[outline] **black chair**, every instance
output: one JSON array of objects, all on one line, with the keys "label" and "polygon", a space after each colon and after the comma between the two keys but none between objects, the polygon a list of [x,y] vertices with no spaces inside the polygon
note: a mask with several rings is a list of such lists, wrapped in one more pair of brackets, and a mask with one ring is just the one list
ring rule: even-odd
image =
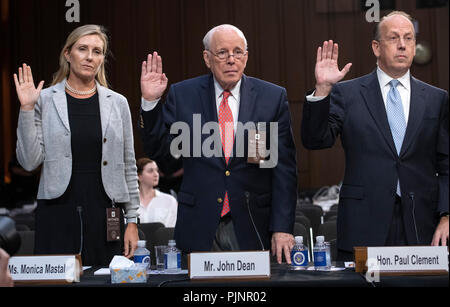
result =
[{"label": "black chair", "polygon": [[16,225],[25,225],[31,230],[35,230],[35,217],[33,213],[29,213],[31,214],[20,214],[13,217],[13,219],[16,223]]},{"label": "black chair", "polygon": [[26,230],[28,231],[18,231],[19,234],[21,239],[21,245],[19,249],[15,255],[20,256],[28,255],[32,255],[34,254],[35,236],[35,231],[31,230]]},{"label": "black chair", "polygon": [[337,238],[337,226],[335,221],[330,221],[332,222],[326,222],[320,225],[319,230],[317,235],[326,237],[325,238],[325,241],[330,242],[335,239]]},{"label": "black chair", "polygon": [[302,213],[303,212],[306,217],[310,220],[312,229],[313,229],[313,233],[314,237],[317,234],[319,227],[322,222],[323,214],[323,209],[320,207],[315,205],[313,206],[304,206],[299,209]]},{"label": "black chair", "polygon": [[[154,252],[154,247],[156,244],[154,243],[155,235],[154,235],[156,231],[160,228],[164,228],[164,224],[159,222],[155,222],[153,223],[142,223],[138,225],[138,229],[143,233],[145,239],[140,239],[142,240],[146,240],[146,247],[151,253],[152,255]],[[155,261],[154,257],[151,257],[152,261],[152,264],[156,264],[153,262]]]},{"label": "black chair", "polygon": [[335,216],[337,216],[338,213],[337,210],[331,210],[327,212],[326,211],[324,218],[324,220],[325,222],[331,220],[329,219]]},{"label": "black chair", "polygon": [[330,211],[337,211],[338,209],[338,204],[335,204],[330,207]]},{"label": "black chair", "polygon": [[30,227],[24,224],[16,224],[16,231],[29,231],[31,230]]},{"label": "black chair", "polygon": [[296,215],[295,222],[304,225],[309,235],[309,230],[311,227],[311,223],[309,219],[305,216],[301,215]]},{"label": "black chair", "polygon": [[335,221],[336,223],[337,219],[337,215],[334,215],[330,217],[326,220],[328,222]]},{"label": "black chair", "polygon": [[144,233],[141,229],[138,228],[138,234],[139,240],[146,240],[146,237]]},{"label": "black chair", "polygon": [[159,245],[168,245],[169,240],[173,240],[174,238],[174,232],[175,228],[163,227],[164,228],[159,228],[155,231],[154,236],[154,238],[153,243],[154,241],[154,246]]},{"label": "black chair", "polygon": [[295,214],[298,215],[303,215],[304,217],[304,213],[299,209],[301,209],[298,205],[296,208]]},{"label": "black chair", "polygon": [[147,240],[151,239],[151,238],[156,230],[160,228],[164,227],[164,224],[159,222],[156,222],[152,223],[142,223],[138,225],[138,228],[143,231],[144,234]]}]

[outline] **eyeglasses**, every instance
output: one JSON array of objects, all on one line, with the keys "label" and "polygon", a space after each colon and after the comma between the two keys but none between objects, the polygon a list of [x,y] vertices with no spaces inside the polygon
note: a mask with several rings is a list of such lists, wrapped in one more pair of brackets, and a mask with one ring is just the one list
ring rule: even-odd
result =
[{"label": "eyeglasses", "polygon": [[[390,44],[394,45],[398,45],[400,43],[401,39],[399,36],[392,36],[385,39],[380,39],[380,41],[385,41]],[[410,45],[414,43],[416,41],[415,37],[411,36],[407,36],[403,38],[403,40],[406,45]]]},{"label": "eyeglasses", "polygon": [[231,56],[232,56],[236,59],[240,60],[241,59],[245,56],[247,55],[247,53],[240,49],[237,49],[233,51],[233,54],[229,54],[229,52],[224,50],[221,50],[216,53],[213,52],[209,50],[206,50],[218,58],[222,61],[226,60]]}]

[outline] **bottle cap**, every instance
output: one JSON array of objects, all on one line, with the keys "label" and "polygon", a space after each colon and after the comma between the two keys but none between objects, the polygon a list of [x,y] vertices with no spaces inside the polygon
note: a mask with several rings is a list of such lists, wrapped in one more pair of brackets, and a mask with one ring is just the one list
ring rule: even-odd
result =
[{"label": "bottle cap", "polygon": [[324,241],[324,236],[318,236],[317,235],[316,240],[318,243],[323,243]]},{"label": "bottle cap", "polygon": [[303,236],[296,236],[295,238],[295,242],[298,244],[303,244]]},{"label": "bottle cap", "polygon": [[175,246],[176,244],[175,240],[169,240],[168,245],[169,246]]},{"label": "bottle cap", "polygon": [[144,247],[145,249],[146,245],[146,240],[139,240],[137,246],[140,247]]}]

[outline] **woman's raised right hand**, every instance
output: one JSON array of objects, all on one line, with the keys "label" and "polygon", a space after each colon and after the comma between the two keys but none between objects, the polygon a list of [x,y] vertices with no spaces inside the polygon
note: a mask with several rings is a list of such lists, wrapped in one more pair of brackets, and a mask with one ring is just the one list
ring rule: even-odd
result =
[{"label": "woman's raised right hand", "polygon": [[15,73],[14,78],[17,94],[21,105],[21,110],[28,111],[33,110],[35,105],[38,100],[39,96],[44,84],[44,80],[40,82],[37,88],[35,87],[31,69],[31,67],[23,63],[23,67],[19,67],[18,72],[18,77]]}]

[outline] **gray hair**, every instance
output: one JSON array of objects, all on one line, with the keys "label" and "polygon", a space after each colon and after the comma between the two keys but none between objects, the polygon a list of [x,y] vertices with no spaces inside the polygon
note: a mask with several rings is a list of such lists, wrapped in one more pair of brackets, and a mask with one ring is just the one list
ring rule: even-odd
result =
[{"label": "gray hair", "polygon": [[245,45],[245,49],[246,51],[248,47],[246,38],[242,31],[236,27],[232,25],[228,24],[222,24],[211,29],[205,36],[203,40],[203,42],[205,50],[210,50],[210,46],[211,42],[213,36],[216,31],[227,30],[234,30],[244,41]]}]

